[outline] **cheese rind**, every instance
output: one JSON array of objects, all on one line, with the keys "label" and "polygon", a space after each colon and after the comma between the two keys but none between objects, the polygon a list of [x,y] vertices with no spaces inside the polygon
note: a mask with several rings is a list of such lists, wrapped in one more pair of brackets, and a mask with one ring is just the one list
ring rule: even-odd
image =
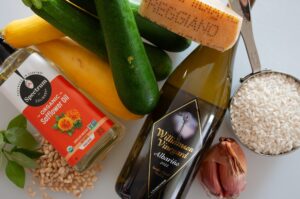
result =
[{"label": "cheese rind", "polygon": [[225,5],[215,0],[206,1],[208,0],[143,0],[139,11],[141,15],[158,24],[180,35],[200,43],[203,45],[222,51],[224,51],[232,47],[237,41],[242,25],[242,18],[237,14]]}]

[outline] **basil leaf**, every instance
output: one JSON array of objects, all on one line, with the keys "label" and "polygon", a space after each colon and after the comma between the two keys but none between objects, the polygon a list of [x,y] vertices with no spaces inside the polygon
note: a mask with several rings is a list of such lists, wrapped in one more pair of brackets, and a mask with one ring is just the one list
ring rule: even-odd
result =
[{"label": "basil leaf", "polygon": [[23,154],[32,159],[37,159],[41,157],[41,156],[45,154],[37,151],[34,151],[20,148],[15,148],[11,151],[15,152],[19,152]]},{"label": "basil leaf", "polygon": [[0,131],[0,134],[4,135],[3,136],[4,143],[6,143],[10,144],[8,140],[6,139],[5,134],[6,130],[2,131]]},{"label": "basil leaf", "polygon": [[25,168],[29,168],[33,169],[38,167],[38,165],[35,160],[32,159],[21,153],[17,152],[14,152],[10,153],[6,153],[6,157],[7,156],[9,160],[13,161],[22,166]]},{"label": "basil leaf", "polygon": [[21,114],[20,114],[9,122],[7,129],[10,129],[16,127],[22,128],[26,129],[27,127],[27,121],[25,117]]},{"label": "basil leaf", "polygon": [[14,183],[17,186],[21,188],[24,188],[25,182],[25,171],[23,167],[16,163],[8,160],[6,167],[6,175],[10,181]]},{"label": "basil leaf", "polygon": [[38,143],[35,139],[26,129],[20,128],[15,127],[15,128],[8,129],[4,134],[5,137],[9,142],[10,143],[18,147],[31,150],[31,149],[35,149],[38,147]]},{"label": "basil leaf", "polygon": [[0,148],[2,148],[5,143],[3,133],[5,132],[0,132]]}]

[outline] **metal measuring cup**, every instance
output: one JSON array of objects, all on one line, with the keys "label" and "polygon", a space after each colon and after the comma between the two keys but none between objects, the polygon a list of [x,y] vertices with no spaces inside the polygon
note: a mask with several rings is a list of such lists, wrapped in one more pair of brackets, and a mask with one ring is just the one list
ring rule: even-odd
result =
[{"label": "metal measuring cup", "polygon": [[[233,96],[231,100],[229,109],[230,113],[230,118],[233,130],[236,135],[236,130],[234,127],[234,123],[232,117],[233,113],[232,111],[235,98],[239,93],[243,87],[247,84],[247,82],[264,75],[271,75],[273,74],[278,75],[282,75],[288,78],[294,79],[296,83],[300,85],[300,81],[296,78],[291,75],[280,72],[269,70],[262,70],[260,61],[253,34],[251,19],[251,13],[250,9],[251,9],[249,0],[231,0],[231,5],[234,11],[235,11],[244,18],[243,23],[241,30],[241,35],[244,41],[252,70],[252,73],[241,79],[241,83],[242,83]],[[266,155],[271,155],[267,154],[260,153],[251,148],[247,145],[237,136],[241,143],[254,152],[259,154]],[[291,149],[293,150],[283,153],[285,154],[295,150],[296,148]]]}]

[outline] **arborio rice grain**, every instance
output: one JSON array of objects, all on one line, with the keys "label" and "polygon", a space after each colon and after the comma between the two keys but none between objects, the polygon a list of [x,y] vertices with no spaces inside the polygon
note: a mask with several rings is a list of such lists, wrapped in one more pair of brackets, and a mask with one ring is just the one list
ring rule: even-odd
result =
[{"label": "arborio rice grain", "polygon": [[249,79],[245,84],[238,92],[231,105],[231,116],[233,128],[240,141],[258,153],[273,155],[284,153],[300,146],[300,90],[299,83],[292,78],[278,73],[263,73],[257,77]]}]

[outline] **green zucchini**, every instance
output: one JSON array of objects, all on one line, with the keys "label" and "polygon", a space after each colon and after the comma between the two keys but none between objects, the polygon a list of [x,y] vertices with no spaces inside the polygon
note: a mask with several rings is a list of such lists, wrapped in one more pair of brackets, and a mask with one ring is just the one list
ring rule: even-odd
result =
[{"label": "green zucchini", "polygon": [[[96,54],[100,57],[107,59],[107,53],[103,33],[98,20],[86,13],[78,9],[76,9],[64,0],[22,0],[28,6],[38,15],[47,21],[62,32],[80,44]],[[153,49],[149,44],[144,44],[150,61],[158,81],[166,78],[170,73],[172,69],[171,58],[162,50],[158,48]],[[163,70],[165,72],[163,74],[158,73]],[[169,71],[167,74],[165,71]]]},{"label": "green zucchini", "polygon": [[138,114],[146,114],[152,111],[155,107],[159,99],[159,90],[149,61],[133,15],[127,0],[95,0],[97,10],[103,32],[110,63],[116,87],[120,98],[126,107],[132,112]]},{"label": "green zucchini", "polygon": [[154,73],[157,81],[164,80],[172,71],[172,67],[165,67],[168,66],[172,66],[172,61],[169,59],[161,59],[161,57],[165,57],[167,56],[165,51],[161,51],[157,50],[157,47],[151,45],[146,43],[144,43],[145,47],[145,49],[148,55],[151,55],[151,61],[150,59],[151,65],[155,65],[157,67],[152,67]]},{"label": "green zucchini", "polygon": [[[155,45],[165,50],[172,52],[180,52],[186,49],[191,45],[191,41],[168,30],[160,26],[141,16],[138,12],[139,6],[134,3],[130,3],[130,6],[134,14],[137,25],[141,36]],[[97,17],[97,13],[95,5],[94,0],[65,0],[74,6],[78,8],[95,17]]]}]

